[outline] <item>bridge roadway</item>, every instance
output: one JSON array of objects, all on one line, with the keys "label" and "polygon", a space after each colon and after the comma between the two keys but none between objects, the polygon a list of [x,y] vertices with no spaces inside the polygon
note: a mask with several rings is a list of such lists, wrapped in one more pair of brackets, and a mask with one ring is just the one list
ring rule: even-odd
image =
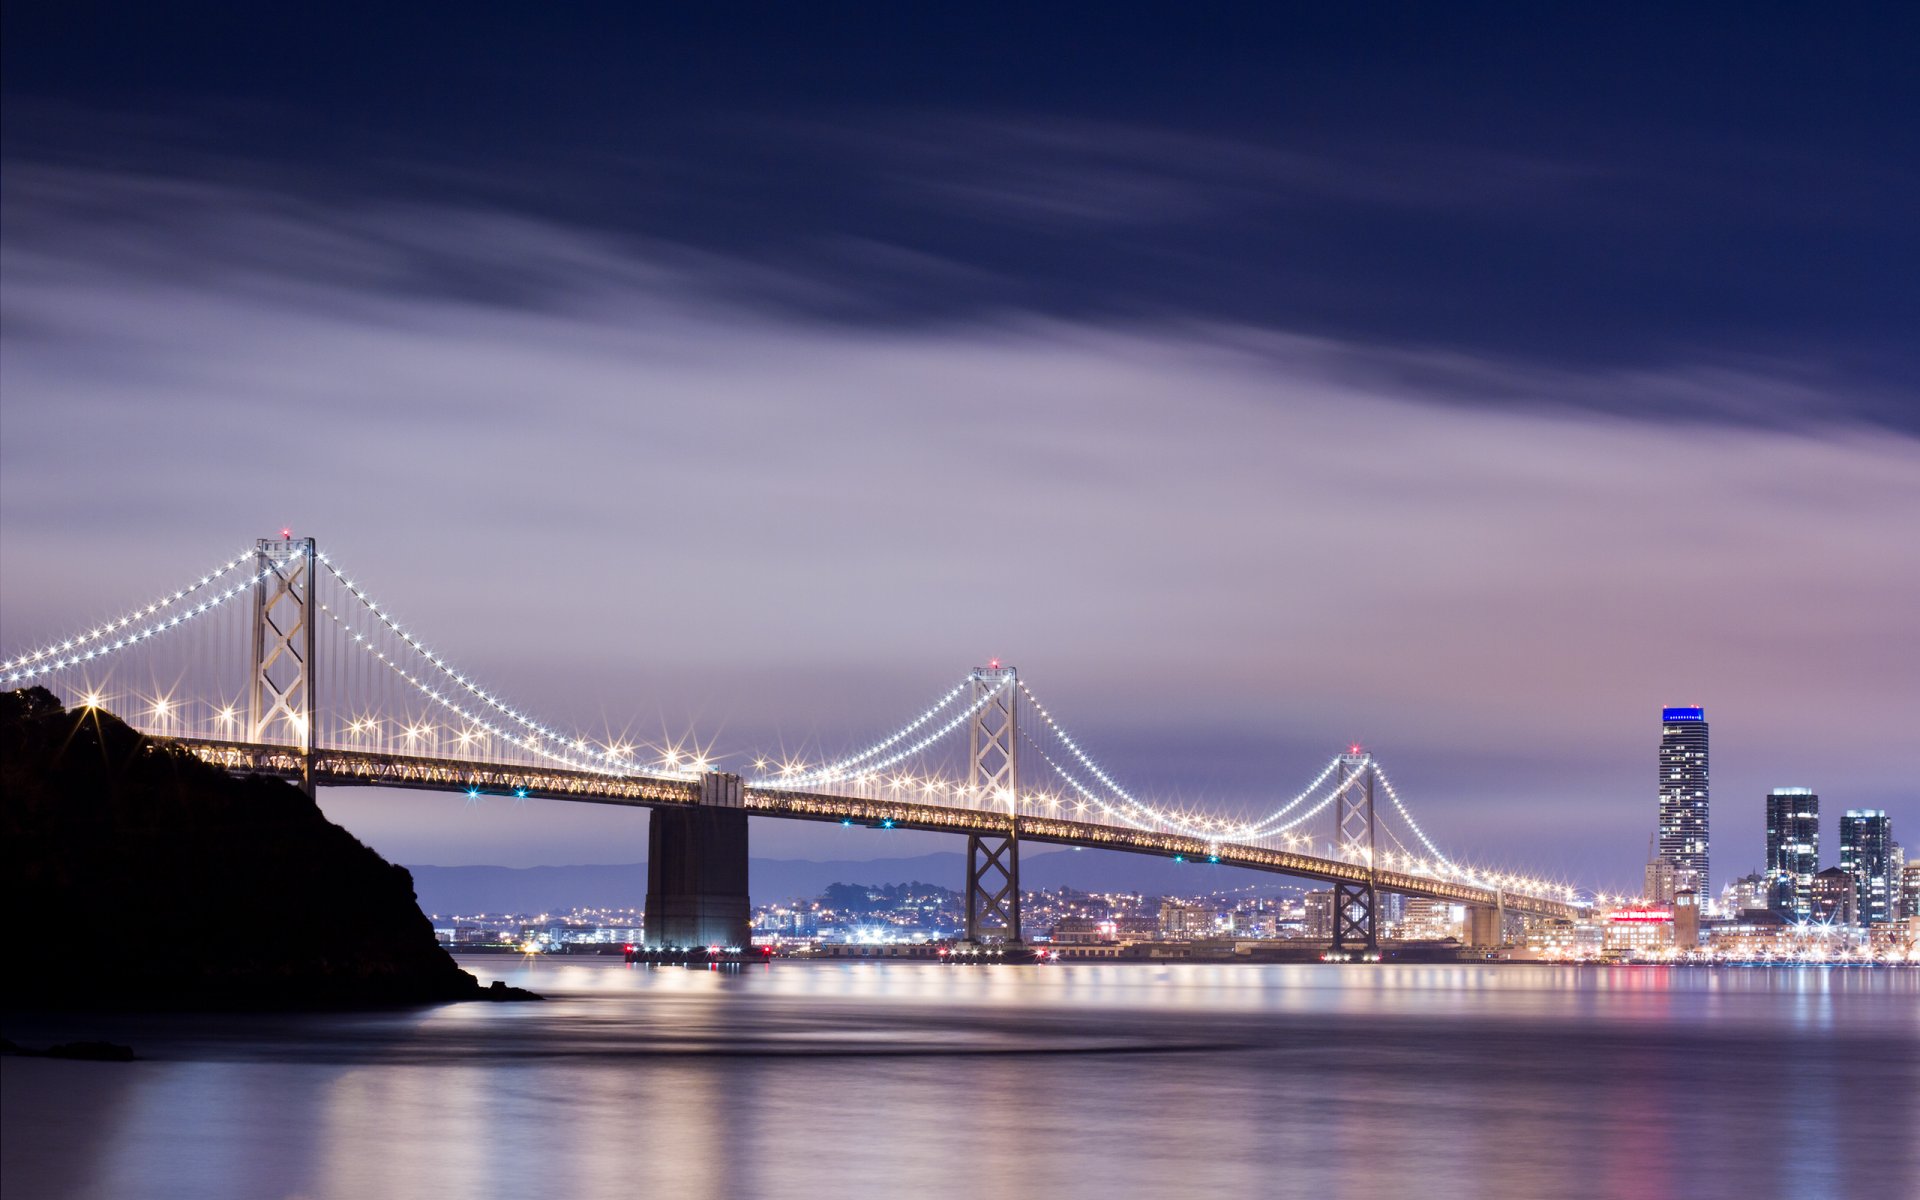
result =
[{"label": "bridge roadway", "polygon": [[[615,776],[571,769],[504,765],[364,750],[323,748],[313,751],[310,764],[315,785],[403,788],[660,808],[700,807],[701,787],[698,777]],[[1565,902],[1387,870],[1370,871],[1360,864],[1256,845],[1209,841],[1184,835],[1023,813],[1017,820],[1020,840],[1224,864],[1326,882],[1372,883],[1379,890],[1482,907],[1501,907],[1527,915],[1575,919],[1585,911]],[[750,815],[877,825],[888,821],[895,828],[962,834],[1007,835],[1014,818],[1005,813],[912,801],[744,786],[740,804]],[[176,743],[204,761],[238,774],[258,774],[296,780],[302,777],[301,753],[291,747],[184,738],[158,739]]]}]

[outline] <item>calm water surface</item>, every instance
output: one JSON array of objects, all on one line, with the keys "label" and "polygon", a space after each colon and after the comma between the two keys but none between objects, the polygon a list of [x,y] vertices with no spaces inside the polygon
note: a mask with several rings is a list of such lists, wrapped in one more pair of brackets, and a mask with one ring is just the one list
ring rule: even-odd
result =
[{"label": "calm water surface", "polygon": [[463,965],[552,996],[546,1004],[475,1004],[353,1016],[8,1018],[5,1034],[25,1044],[98,1037],[132,1044],[145,1060],[128,1065],[4,1059],[4,1197],[234,1197],[1099,1197],[1807,1197],[1920,1198],[1920,972],[1903,970],[1127,965],[967,968],[917,964],[781,964],[734,973],[482,957]]}]

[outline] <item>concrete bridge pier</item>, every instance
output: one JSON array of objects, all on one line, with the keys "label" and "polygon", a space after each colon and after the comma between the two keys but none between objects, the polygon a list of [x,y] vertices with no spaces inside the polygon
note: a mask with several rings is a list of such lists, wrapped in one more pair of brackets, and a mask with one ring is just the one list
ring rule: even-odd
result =
[{"label": "concrete bridge pier", "polygon": [[1498,907],[1487,905],[1469,905],[1465,911],[1464,941],[1467,946],[1477,949],[1492,949],[1503,944],[1502,921],[1502,910]]},{"label": "concrete bridge pier", "polygon": [[713,772],[702,775],[698,807],[653,809],[650,818],[644,938],[648,947],[747,947],[751,940],[751,910],[748,892],[748,832],[741,778],[735,774]]}]

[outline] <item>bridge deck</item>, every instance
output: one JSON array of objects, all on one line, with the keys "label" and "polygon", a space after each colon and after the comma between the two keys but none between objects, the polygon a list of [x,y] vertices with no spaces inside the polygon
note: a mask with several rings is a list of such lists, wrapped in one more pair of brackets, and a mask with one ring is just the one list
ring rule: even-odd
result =
[{"label": "bridge deck", "polygon": [[[696,778],[608,775],[560,768],[522,767],[370,751],[322,749],[313,752],[311,766],[315,785],[392,787],[649,807],[680,807],[700,804],[700,785]],[[1371,871],[1359,864],[1255,845],[1209,841],[1184,835],[1023,813],[1018,819],[1019,836],[1024,840],[1224,864],[1326,882],[1372,882],[1381,890],[1478,906],[1502,906],[1525,914],[1573,919],[1583,911],[1568,903],[1392,871]],[[742,806],[751,814],[790,819],[845,822],[960,834],[1006,834],[1013,820],[1008,814],[962,807],[747,786],[742,792]],[[302,762],[295,748],[193,739],[172,739],[204,761],[236,773],[300,779]]]}]

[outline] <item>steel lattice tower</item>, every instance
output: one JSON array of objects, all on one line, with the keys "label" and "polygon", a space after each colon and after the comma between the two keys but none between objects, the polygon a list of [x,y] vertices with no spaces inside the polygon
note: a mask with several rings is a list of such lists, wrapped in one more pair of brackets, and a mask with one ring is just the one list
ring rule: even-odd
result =
[{"label": "steel lattice tower", "polygon": [[1336,953],[1356,947],[1369,954],[1377,950],[1377,893],[1373,881],[1375,840],[1374,774],[1372,756],[1356,748],[1340,758],[1336,784],[1334,820],[1334,857],[1364,864],[1369,878],[1363,882],[1338,882],[1334,885],[1332,947]]},{"label": "steel lattice tower", "polygon": [[[257,744],[293,742],[300,754],[302,787],[310,797],[315,793],[311,765],[317,715],[314,679],[315,626],[311,609],[316,552],[314,538],[284,540],[258,539],[249,682],[249,741]],[[272,737],[274,723],[284,721],[292,737]]]},{"label": "steel lattice tower", "polygon": [[966,939],[971,942],[1002,941],[1017,943],[1021,940],[1019,866],[1018,862],[1017,673],[1013,667],[1000,667],[997,661],[972,673],[972,703],[977,706],[970,724],[969,786],[988,805],[1005,807],[1009,817],[1006,835],[970,834],[968,841]]}]

